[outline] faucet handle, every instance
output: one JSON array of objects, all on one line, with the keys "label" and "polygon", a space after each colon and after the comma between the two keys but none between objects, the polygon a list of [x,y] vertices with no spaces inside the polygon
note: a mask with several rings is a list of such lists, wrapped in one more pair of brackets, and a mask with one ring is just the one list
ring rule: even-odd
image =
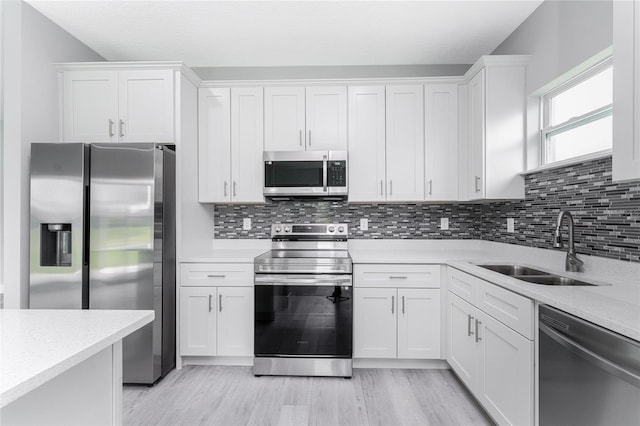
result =
[{"label": "faucet handle", "polygon": [[571,272],[580,272],[581,269],[584,264],[585,263],[576,256],[568,253],[567,253],[565,265],[565,270]]}]

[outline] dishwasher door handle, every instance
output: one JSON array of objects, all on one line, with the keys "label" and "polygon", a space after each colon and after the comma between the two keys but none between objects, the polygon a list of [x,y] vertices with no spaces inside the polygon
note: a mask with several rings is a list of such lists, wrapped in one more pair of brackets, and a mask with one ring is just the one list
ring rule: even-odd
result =
[{"label": "dishwasher door handle", "polygon": [[638,387],[640,387],[640,376],[637,375],[610,361],[569,338],[541,322],[539,324],[539,330],[544,333],[550,338],[563,347],[585,360]]}]

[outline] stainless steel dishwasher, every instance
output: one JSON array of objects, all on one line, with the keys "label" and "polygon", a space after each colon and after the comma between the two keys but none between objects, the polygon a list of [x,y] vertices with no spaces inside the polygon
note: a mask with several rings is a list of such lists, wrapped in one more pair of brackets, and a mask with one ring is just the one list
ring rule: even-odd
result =
[{"label": "stainless steel dishwasher", "polygon": [[557,425],[640,425],[640,343],[559,310],[546,306],[540,306],[539,313],[539,422],[540,426]]}]

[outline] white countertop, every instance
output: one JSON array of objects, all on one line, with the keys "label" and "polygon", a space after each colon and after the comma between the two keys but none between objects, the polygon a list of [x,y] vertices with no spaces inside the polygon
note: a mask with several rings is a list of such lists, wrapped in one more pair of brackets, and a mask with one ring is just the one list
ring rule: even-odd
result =
[{"label": "white countertop", "polygon": [[[579,254],[579,258],[585,262],[584,273],[569,273],[564,270],[565,251],[540,249],[516,245],[476,240],[369,240],[351,239],[349,243],[349,252],[354,264],[394,263],[399,264],[446,264],[469,273],[535,300],[578,316],[636,340],[640,340],[640,263],[621,261]],[[251,263],[255,257],[270,249],[270,240],[214,240],[211,246],[201,251],[199,255],[186,258],[181,262],[232,262]],[[475,262],[498,263],[514,263],[527,265],[563,276],[569,276],[586,281],[599,282],[609,285],[581,287],[539,285],[525,282],[475,266]]]},{"label": "white countertop", "polygon": [[8,404],[130,334],[154,320],[154,311],[100,310],[4,310],[0,311],[0,408]]}]

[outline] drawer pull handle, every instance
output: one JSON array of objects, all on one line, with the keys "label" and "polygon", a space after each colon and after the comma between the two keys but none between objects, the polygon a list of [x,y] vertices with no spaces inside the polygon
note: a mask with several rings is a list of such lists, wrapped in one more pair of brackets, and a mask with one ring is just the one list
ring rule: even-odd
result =
[{"label": "drawer pull handle", "polygon": [[474,318],[472,315],[468,314],[468,336],[470,336],[474,334],[471,328],[471,324]]},{"label": "drawer pull handle", "polygon": [[475,342],[478,342],[482,340],[482,339],[479,335],[479,331],[478,331],[480,323],[481,324],[483,323],[481,322],[476,319],[475,322]]},{"label": "drawer pull handle", "polygon": [[407,276],[389,276],[389,279],[397,279],[404,280],[408,278]]},{"label": "drawer pull handle", "polygon": [[226,278],[226,275],[207,275],[208,278]]}]

